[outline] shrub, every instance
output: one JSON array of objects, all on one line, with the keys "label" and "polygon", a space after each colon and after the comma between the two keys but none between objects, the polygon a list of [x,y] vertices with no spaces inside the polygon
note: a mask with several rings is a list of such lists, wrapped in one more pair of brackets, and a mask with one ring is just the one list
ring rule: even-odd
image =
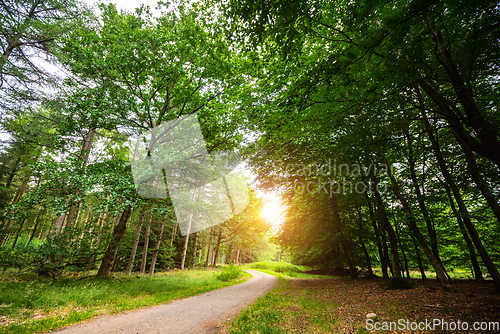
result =
[{"label": "shrub", "polygon": [[220,273],[216,274],[215,275],[216,278],[224,282],[228,282],[234,279],[236,279],[240,277],[242,273],[241,270],[236,267],[232,264],[228,267],[223,269]]}]

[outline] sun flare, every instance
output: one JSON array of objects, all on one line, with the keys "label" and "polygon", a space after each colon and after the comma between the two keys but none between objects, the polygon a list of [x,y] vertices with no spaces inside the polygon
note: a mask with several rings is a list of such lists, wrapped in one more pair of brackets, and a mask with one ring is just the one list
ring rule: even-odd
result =
[{"label": "sun flare", "polygon": [[286,207],[282,205],[281,201],[274,195],[264,196],[264,204],[261,213],[261,217],[265,220],[270,224],[271,224],[274,230],[278,229],[282,223],[284,219],[284,215],[286,211]]}]

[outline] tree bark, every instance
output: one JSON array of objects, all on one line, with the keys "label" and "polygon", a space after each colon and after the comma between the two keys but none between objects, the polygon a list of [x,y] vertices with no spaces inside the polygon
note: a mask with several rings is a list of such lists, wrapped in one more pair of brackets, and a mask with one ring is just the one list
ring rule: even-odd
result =
[{"label": "tree bark", "polygon": [[181,264],[181,270],[183,270],[185,266],[185,262],[187,254],[187,250],[188,248],[190,231],[193,215],[192,211],[189,219],[189,223],[186,236],[183,250],[183,254]]},{"label": "tree bark", "polygon": [[426,280],[425,269],[423,265],[418,246],[417,242],[412,232],[410,231],[411,236],[415,249],[415,253],[419,270],[421,274],[422,280]]},{"label": "tree bark", "polygon": [[156,261],[159,251],[160,246],[165,224],[167,218],[167,214],[166,213],[162,220],[159,233],[155,247],[154,251],[153,252],[152,261],[150,266],[149,273],[150,275],[154,274]]},{"label": "tree bark", "polygon": [[197,246],[198,242],[199,232],[196,232],[195,237],[194,243],[193,254],[192,265],[194,265],[196,257]]},{"label": "tree bark", "polygon": [[146,210],[143,210],[140,216],[136,230],[134,242],[133,243],[131,252],[128,264],[126,270],[125,275],[130,275],[132,271],[134,264],[137,250],[143,223],[146,214]]},{"label": "tree bark", "polygon": [[369,277],[374,276],[373,270],[372,269],[370,257],[364,242],[363,233],[363,221],[360,208],[359,209],[359,205],[357,208],[358,220],[359,238],[359,242],[362,248],[366,263],[367,263],[368,275]]},{"label": "tree bark", "polygon": [[410,228],[414,234],[425,254],[435,271],[437,277],[444,289],[449,290],[451,289],[451,282],[446,275],[444,269],[439,262],[434,256],[431,250],[428,246],[426,242],[424,237],[419,230],[413,215],[409,206],[404,196],[400,193],[399,187],[393,174],[390,168],[387,160],[384,155],[383,159],[383,163],[385,164],[388,175],[390,179],[393,190],[396,196],[399,200],[403,206],[408,222]]},{"label": "tree bark", "polygon": [[365,196],[366,198],[369,211],[369,214],[375,234],[377,247],[380,259],[381,270],[382,272],[383,278],[388,278],[387,265],[387,260],[385,256],[384,255],[381,238],[380,233],[378,227],[377,221],[375,218],[371,201],[367,194]]},{"label": "tree bark", "polygon": [[408,148],[408,160],[411,179],[420,209],[427,227],[428,232],[432,251],[437,260],[442,264],[439,254],[437,238],[436,232],[432,221],[426,206],[424,199],[420,190],[415,170],[415,161],[413,156],[412,139],[409,133],[408,128],[405,132]]},{"label": "tree bark", "polygon": [[129,205],[122,214],[119,223],[114,227],[112,235],[111,241],[104,255],[99,269],[96,277],[105,277],[109,276],[111,268],[112,263],[116,253],[116,251],[121,240],[122,239],[126,229],[126,225],[129,218],[133,207]]},{"label": "tree bark", "polygon": [[494,214],[500,227],[500,206],[498,201],[489,188],[489,186],[481,175],[479,166],[477,165],[476,158],[474,154],[470,148],[460,137],[456,137],[464,152],[468,166],[468,169],[471,175],[473,180],[483,195]]},{"label": "tree bark", "polygon": [[347,263],[350,273],[350,277],[354,279],[358,277],[358,274],[350,248],[344,235],[343,234],[343,225],[338,206],[337,197],[332,194],[331,197],[331,201],[333,214],[333,218],[335,226],[336,231],[340,238],[340,244],[343,250]]},{"label": "tree bark", "polygon": [[212,266],[216,266],[218,264],[218,260],[220,247],[222,234],[222,230],[219,225],[219,230],[218,239],[217,243],[214,258],[213,256]]},{"label": "tree bark", "polygon": [[450,190],[450,188],[446,182],[444,182],[443,185],[446,191],[450,204],[453,213],[456,218],[461,232],[465,242],[467,246],[474,275],[475,279],[479,281],[484,280],[480,266],[476,256],[474,246],[468,234],[464,223],[462,218],[456,208]]},{"label": "tree bark", "polygon": [[[500,275],[494,263],[483,245],[475,227],[470,219],[470,215],[464,202],[458,187],[449,173],[446,163],[443,157],[437,139],[433,136],[432,128],[426,117],[423,117],[425,128],[430,140],[442,174],[446,182],[449,186],[457,203],[462,220],[478,252],[493,280],[498,290],[500,290]],[[423,107],[423,101],[418,90],[417,91],[417,95],[420,99],[420,103]]]},{"label": "tree bark", "polygon": [[148,255],[149,239],[150,231],[153,218],[153,212],[154,204],[151,209],[151,213],[149,221],[146,227],[145,234],[145,235],[142,258],[141,263],[140,274],[144,274],[146,270],[147,256]]},{"label": "tree bark", "polygon": [[391,253],[392,274],[394,278],[401,278],[401,269],[399,256],[397,244],[397,238],[394,230],[392,226],[389,221],[381,196],[375,183],[373,187],[378,209],[380,220],[383,226],[387,232],[389,237],[389,242]]}]

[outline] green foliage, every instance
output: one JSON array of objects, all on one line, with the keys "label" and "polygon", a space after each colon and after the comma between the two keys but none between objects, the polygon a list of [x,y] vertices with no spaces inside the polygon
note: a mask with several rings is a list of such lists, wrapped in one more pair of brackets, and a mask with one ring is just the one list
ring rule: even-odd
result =
[{"label": "green foliage", "polygon": [[[80,269],[86,268],[92,255],[93,250],[92,239],[96,234],[84,234],[83,238],[81,237],[82,231],[72,228],[68,228],[65,234],[56,235],[52,238],[48,238],[41,242],[27,244],[19,241],[13,249],[8,244],[0,249],[0,262],[7,267],[14,267],[21,271],[29,273],[34,272],[41,276],[49,276],[56,278],[61,275],[65,268]],[[72,242],[72,246],[68,247],[68,242]]]},{"label": "green foliage", "polygon": [[237,267],[232,264],[231,264],[227,267],[223,267],[222,271],[213,275],[219,280],[223,282],[228,282],[236,279],[242,276],[243,272]]}]

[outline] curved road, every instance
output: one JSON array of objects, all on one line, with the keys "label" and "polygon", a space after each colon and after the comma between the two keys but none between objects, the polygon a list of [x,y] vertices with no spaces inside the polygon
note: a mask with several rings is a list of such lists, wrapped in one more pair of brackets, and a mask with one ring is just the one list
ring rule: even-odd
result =
[{"label": "curved road", "polygon": [[245,270],[254,277],[243,283],[220,289],[184,299],[176,300],[160,305],[116,315],[108,316],[76,324],[55,332],[62,334],[105,334],[114,333],[139,334],[166,333],[170,334],[185,333],[212,333],[217,330],[218,326],[246,306],[275,287],[278,283],[278,279],[271,275],[253,270]]}]

